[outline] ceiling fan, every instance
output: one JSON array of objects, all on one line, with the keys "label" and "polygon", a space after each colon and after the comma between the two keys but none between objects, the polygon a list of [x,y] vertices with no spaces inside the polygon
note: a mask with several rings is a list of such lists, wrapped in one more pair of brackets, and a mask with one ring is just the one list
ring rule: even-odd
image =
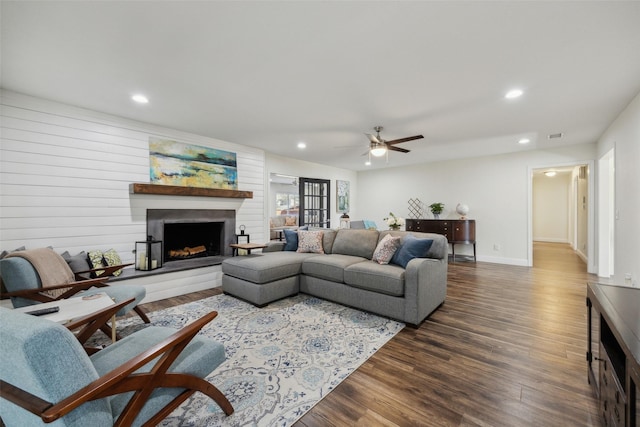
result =
[{"label": "ceiling fan", "polygon": [[372,155],[376,157],[380,157],[388,153],[388,151],[396,151],[409,154],[410,150],[394,146],[397,144],[423,138],[423,135],[418,135],[387,141],[383,140],[380,136],[380,132],[384,128],[381,126],[375,126],[374,129],[378,135],[368,134],[367,132],[366,134],[370,141],[369,150],[362,155]]}]

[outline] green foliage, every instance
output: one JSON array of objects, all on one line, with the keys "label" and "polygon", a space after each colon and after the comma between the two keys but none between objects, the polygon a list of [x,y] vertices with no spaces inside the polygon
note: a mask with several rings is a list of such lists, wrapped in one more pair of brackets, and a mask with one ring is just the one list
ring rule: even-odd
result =
[{"label": "green foliage", "polygon": [[442,213],[444,206],[445,206],[444,203],[443,203],[437,202],[439,203],[433,203],[430,205],[429,206],[430,209],[433,214],[438,214]]}]

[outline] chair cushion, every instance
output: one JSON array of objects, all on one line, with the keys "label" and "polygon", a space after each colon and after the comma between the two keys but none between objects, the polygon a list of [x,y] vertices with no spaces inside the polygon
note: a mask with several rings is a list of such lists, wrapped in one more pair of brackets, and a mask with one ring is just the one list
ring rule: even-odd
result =
[{"label": "chair cushion", "polygon": [[405,269],[399,266],[391,264],[380,264],[373,262],[363,262],[352,265],[346,268],[344,272],[344,282],[350,286],[399,297],[404,295],[405,273]]},{"label": "chair cushion", "polygon": [[[0,352],[2,359],[0,366],[0,378],[47,401],[57,403],[98,378],[98,374],[86,353],[73,334],[60,324],[39,317],[28,315],[0,307]],[[113,417],[108,399],[101,399],[84,404],[61,419],[54,425],[69,426],[86,426],[89,419],[92,426],[113,426]],[[40,418],[23,410],[3,399],[0,399],[0,412],[6,425],[42,425]]]},{"label": "chair cushion", "polygon": [[92,295],[98,293],[104,292],[117,303],[127,300],[133,297],[135,300],[121,308],[116,314],[116,316],[122,316],[130,311],[143,300],[146,295],[146,290],[144,286],[138,285],[123,285],[118,284],[114,285],[110,285],[105,287],[92,288],[77,294],[78,297]]},{"label": "chair cushion", "polygon": [[[127,361],[177,332],[175,329],[163,327],[151,326],[138,331],[107,347],[91,356],[91,361],[99,375],[103,375],[119,367]],[[205,378],[215,370],[225,359],[225,353],[224,346],[220,343],[204,337],[196,336],[182,352],[170,367],[169,372],[186,373],[201,378]],[[136,418],[134,425],[141,425],[182,391],[180,388],[164,388],[155,390]],[[124,408],[130,397],[131,393],[115,396],[111,400],[114,416],[118,416]],[[148,372],[152,368],[153,362],[146,365],[136,372]]]}]

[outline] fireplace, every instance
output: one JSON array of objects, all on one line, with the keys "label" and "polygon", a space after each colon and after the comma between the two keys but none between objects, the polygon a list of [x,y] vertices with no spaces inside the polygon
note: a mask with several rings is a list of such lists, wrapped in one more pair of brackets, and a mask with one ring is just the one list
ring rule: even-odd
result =
[{"label": "fireplace", "polygon": [[154,239],[163,241],[163,264],[200,258],[232,256],[230,244],[235,242],[235,210],[180,209],[148,209],[147,214],[147,234]]}]

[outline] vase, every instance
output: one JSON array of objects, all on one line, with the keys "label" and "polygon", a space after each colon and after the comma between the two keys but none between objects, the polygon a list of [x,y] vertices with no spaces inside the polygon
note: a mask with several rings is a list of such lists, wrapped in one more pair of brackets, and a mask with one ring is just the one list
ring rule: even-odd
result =
[{"label": "vase", "polygon": [[439,215],[441,214],[435,213],[433,214],[435,219],[439,219]]},{"label": "vase", "polygon": [[394,230],[396,231],[400,229],[400,225],[390,225],[389,228],[390,226],[390,230]]}]

